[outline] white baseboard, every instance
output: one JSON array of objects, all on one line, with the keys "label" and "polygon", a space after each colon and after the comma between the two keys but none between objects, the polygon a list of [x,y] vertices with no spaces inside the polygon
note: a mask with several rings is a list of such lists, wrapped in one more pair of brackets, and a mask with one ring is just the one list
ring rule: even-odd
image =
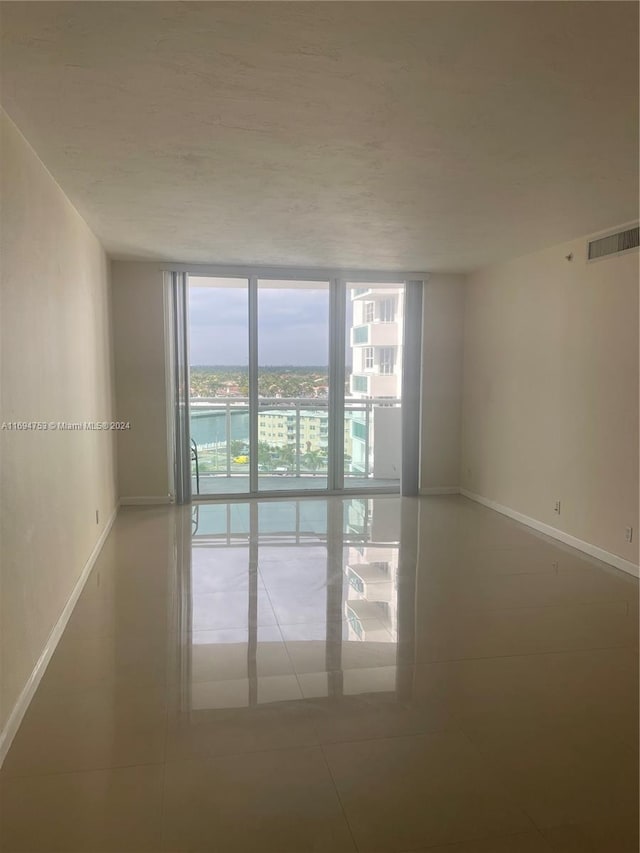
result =
[{"label": "white baseboard", "polygon": [[122,506],[135,506],[168,505],[173,503],[173,499],[171,495],[164,496],[139,496],[121,497],[118,503]]},{"label": "white baseboard", "polygon": [[640,567],[632,562],[592,544],[571,535],[552,526],[514,510],[482,496],[461,488],[460,494],[485,506],[509,517],[584,553],[636,577],[640,577]]},{"label": "white baseboard", "polygon": [[42,652],[18,698],[4,727],[0,733],[0,768],[3,762],[31,701],[51,659],[89,575],[115,520],[118,510],[116,505],[82,570],[71,594],[59,618],[49,636]]},{"label": "white baseboard", "polygon": [[460,486],[440,486],[436,487],[419,488],[419,494],[423,496],[448,495],[453,494],[460,494]]}]

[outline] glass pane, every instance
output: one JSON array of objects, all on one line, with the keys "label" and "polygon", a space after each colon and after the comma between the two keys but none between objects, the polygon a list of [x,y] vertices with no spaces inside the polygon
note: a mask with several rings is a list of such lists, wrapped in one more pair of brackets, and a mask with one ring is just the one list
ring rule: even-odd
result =
[{"label": "glass pane", "polygon": [[327,489],[328,400],[329,282],[258,280],[258,472],[259,490],[278,490]]},{"label": "glass pane", "polygon": [[344,484],[346,489],[374,486],[399,486],[401,465],[401,408],[404,290],[403,283],[347,283],[346,334],[345,447]]},{"label": "glass pane", "polygon": [[249,491],[248,304],[248,280],[189,276],[189,348],[193,494],[214,494],[245,493]]}]

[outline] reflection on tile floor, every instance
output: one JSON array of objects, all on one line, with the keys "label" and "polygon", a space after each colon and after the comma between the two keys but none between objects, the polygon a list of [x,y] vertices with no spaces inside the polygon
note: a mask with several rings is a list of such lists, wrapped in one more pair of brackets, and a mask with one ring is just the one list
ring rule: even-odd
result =
[{"label": "reflection on tile floor", "polygon": [[637,581],[461,497],[440,498],[306,499],[209,504],[186,508],[122,509],[0,772],[0,849],[9,853],[187,851],[306,853],[326,851],[466,853],[637,853],[638,723]]}]

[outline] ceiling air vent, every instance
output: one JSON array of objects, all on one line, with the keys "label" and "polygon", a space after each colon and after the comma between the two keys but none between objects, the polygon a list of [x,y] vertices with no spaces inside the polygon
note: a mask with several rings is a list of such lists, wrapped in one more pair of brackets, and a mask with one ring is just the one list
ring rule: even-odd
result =
[{"label": "ceiling air vent", "polygon": [[595,260],[609,256],[623,253],[638,248],[640,244],[640,227],[636,226],[618,232],[589,241],[588,246],[588,260]]}]

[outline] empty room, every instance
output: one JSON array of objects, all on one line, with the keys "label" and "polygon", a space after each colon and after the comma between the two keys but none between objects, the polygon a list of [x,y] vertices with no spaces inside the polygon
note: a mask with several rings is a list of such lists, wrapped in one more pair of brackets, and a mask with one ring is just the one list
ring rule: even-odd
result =
[{"label": "empty room", "polygon": [[639,322],[638,2],[155,2],[2,2],[0,13],[0,852],[29,853],[638,853]]}]

